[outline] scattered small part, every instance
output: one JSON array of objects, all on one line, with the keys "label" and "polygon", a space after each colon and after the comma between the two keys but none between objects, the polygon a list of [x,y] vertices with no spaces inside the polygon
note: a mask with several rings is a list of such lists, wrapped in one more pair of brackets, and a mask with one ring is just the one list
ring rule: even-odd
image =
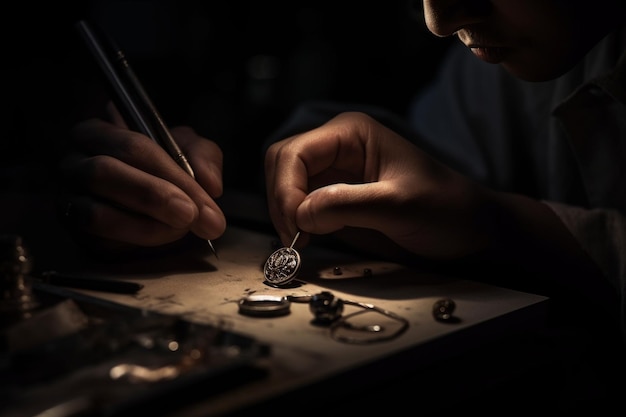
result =
[{"label": "scattered small part", "polygon": [[435,302],[432,310],[435,320],[445,322],[456,321],[453,315],[456,305],[452,299],[447,298],[445,299],[441,299]]},{"label": "scattered small part", "polygon": [[309,306],[311,312],[315,317],[314,322],[321,325],[328,325],[341,317],[344,309],[344,301],[336,297],[331,292],[323,291],[320,293],[313,295],[310,301]]},{"label": "scattered small part", "polygon": [[239,313],[247,316],[268,317],[274,317],[286,315],[290,313],[290,307],[291,303],[289,299],[283,296],[254,294],[256,295],[249,295],[240,299],[238,302],[239,308]]}]

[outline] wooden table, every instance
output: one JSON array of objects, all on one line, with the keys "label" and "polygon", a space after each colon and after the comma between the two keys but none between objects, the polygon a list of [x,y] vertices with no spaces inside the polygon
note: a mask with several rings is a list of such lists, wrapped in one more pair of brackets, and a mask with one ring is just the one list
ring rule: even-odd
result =
[{"label": "wooden table", "polygon": [[[531,351],[526,359],[515,346],[500,344],[510,333],[522,339],[544,325],[549,300],[545,297],[474,282],[459,276],[443,276],[393,263],[365,259],[319,247],[308,247],[300,252],[303,266],[295,285],[288,288],[275,288],[264,283],[262,267],[266,259],[276,248],[276,237],[244,228],[230,226],[224,236],[214,242],[220,257],[216,259],[208,250],[120,264],[91,265],[80,273],[88,276],[126,280],[143,284],[144,288],[137,294],[129,295],[81,290],[69,290],[74,294],[101,299],[142,310],[179,316],[192,322],[220,327],[252,338],[270,346],[270,354],[260,359],[258,365],[267,372],[264,377],[245,382],[217,395],[199,396],[171,414],[177,416],[195,416],[246,415],[257,411],[276,416],[305,413],[320,405],[311,399],[323,399],[324,416],[371,411],[371,401],[389,406],[417,402],[421,411],[434,413],[449,400],[460,400],[482,390],[481,383],[488,379],[497,379],[500,370],[506,379],[515,371],[501,366],[499,357],[484,355],[478,361],[472,358],[486,346],[494,346],[499,355],[510,356],[506,367],[516,364],[520,367],[533,360]],[[330,338],[328,327],[314,325],[308,304],[291,303],[289,315],[277,317],[250,317],[239,313],[238,300],[252,294],[288,296],[309,296],[328,290],[341,299],[372,304],[405,318],[409,323],[408,330],[393,340],[363,345],[348,344]],[[451,299],[456,303],[455,322],[436,322],[432,313],[433,304],[442,298]],[[63,268],[74,264],[58,257],[51,251],[38,258],[46,266]],[[42,235],[39,223],[30,221],[31,236],[55,236],[55,234]],[[344,315],[355,311],[356,307],[346,305]],[[60,238],[59,246],[68,245],[67,241]],[[202,387],[208,394],[214,388]],[[49,223],[48,219],[41,217],[39,221]],[[401,392],[407,386],[410,392]]]}]

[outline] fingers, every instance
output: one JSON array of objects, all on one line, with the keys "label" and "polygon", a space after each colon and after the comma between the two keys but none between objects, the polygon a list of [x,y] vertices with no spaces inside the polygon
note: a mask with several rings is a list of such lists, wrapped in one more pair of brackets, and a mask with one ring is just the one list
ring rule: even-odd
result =
[{"label": "fingers", "polygon": [[[74,193],[66,195],[63,200],[66,205],[62,221],[73,230],[104,239],[140,246],[154,247],[176,241],[188,233],[195,223],[202,225],[207,222],[198,221],[198,209],[194,201],[175,185],[129,166],[111,157],[101,156],[84,160],[75,166],[73,172],[78,176],[89,179],[85,188],[80,188]],[[213,227],[209,225],[209,233],[213,233]]]},{"label": "fingers", "polygon": [[296,209],[296,222],[299,228],[303,231],[316,234],[325,234],[337,231],[347,226],[374,228],[377,224],[379,230],[385,228],[387,219],[379,209],[381,205],[382,196],[377,197],[378,201],[374,200],[377,186],[372,184],[333,184],[316,190],[310,193]]},{"label": "fingers", "polygon": [[[197,154],[191,161],[196,171],[196,181],[190,176],[157,144],[146,136],[93,118],[76,126],[71,137],[74,148],[81,152],[67,158],[64,165],[65,179],[75,193],[90,197],[89,205],[83,200],[82,207],[87,211],[93,211],[88,217],[92,223],[85,227],[102,236],[116,237],[139,244],[155,244],[160,240],[165,243],[189,231],[205,239],[215,239],[223,234],[226,226],[224,215],[212,197],[220,196],[222,191],[221,166],[222,154],[215,144],[198,136],[190,129],[176,129],[176,134],[184,144],[186,152]],[[145,238],[131,237],[135,233],[149,227],[152,233],[141,232]],[[113,223],[123,220],[127,228],[112,227]],[[107,203],[110,207],[104,208]]]},{"label": "fingers", "polygon": [[180,168],[164,149],[157,145],[154,141],[142,134],[120,127],[111,124],[98,119],[91,119],[75,126],[72,130],[71,139],[77,150],[89,156],[100,155],[108,155],[138,169],[179,184],[188,187],[194,182],[190,179],[181,174]]},{"label": "fingers", "polygon": [[477,214],[483,198],[477,186],[447,167],[441,164],[395,133],[368,116],[356,113],[343,113],[318,128],[274,144],[266,154],[266,172],[269,213],[283,243],[287,243],[298,230],[311,234],[326,234],[336,232],[347,227],[376,230],[411,252],[434,257],[460,256],[476,249],[483,228],[477,221]]},{"label": "fingers", "polygon": [[197,181],[200,185],[211,197],[216,198],[220,197],[223,192],[223,153],[217,144],[203,138],[198,139],[197,135],[190,127],[177,127],[172,129],[172,134],[176,139],[182,150],[185,154],[190,163],[194,168]]},{"label": "fingers", "polygon": [[196,202],[199,208],[199,220],[193,225],[192,230],[195,234],[205,239],[215,239],[221,236],[226,228],[226,218],[214,199],[220,197],[223,192],[223,153],[217,144],[197,135],[194,130],[188,127],[178,127],[171,130],[182,150],[186,155],[195,172],[194,190],[198,188],[201,193],[199,198],[194,198],[195,194],[193,192],[189,194]]},{"label": "fingers", "polygon": [[488,199],[483,188],[450,171],[439,172],[443,167],[431,167],[425,170],[433,175],[429,177],[414,174],[430,161],[415,157],[413,169],[404,173],[383,174],[380,180],[368,183],[350,184],[340,183],[327,185],[310,192],[296,209],[295,220],[300,230],[313,234],[326,234],[336,232],[348,227],[379,231],[401,247],[419,255],[442,259],[454,258],[472,253],[487,245],[490,231],[489,218],[485,216],[483,208]]},{"label": "fingers", "polygon": [[265,161],[266,187],[269,213],[276,229],[283,243],[288,243],[299,229],[296,218],[297,209],[311,191],[321,186],[334,183],[348,183],[363,182],[366,171],[366,142],[363,138],[371,119],[365,115],[350,113],[338,116],[321,127],[276,143],[268,148]]},{"label": "fingers", "polygon": [[72,229],[83,234],[88,234],[106,240],[144,247],[154,247],[177,241],[188,233],[188,228],[175,228],[149,217],[125,210],[99,200],[83,196],[66,197],[67,203],[63,210],[62,221]]},{"label": "fingers", "polygon": [[72,173],[76,176],[89,179],[85,187],[90,193],[103,201],[107,201],[129,211],[143,214],[172,227],[182,229],[190,227],[198,216],[198,209],[194,201],[178,187],[171,183],[130,166],[114,158],[107,156],[98,156],[77,161]]},{"label": "fingers", "polygon": [[[280,238],[284,245],[298,232],[295,217],[296,209],[308,193],[308,178],[306,170],[299,159],[294,157],[294,153],[281,149],[282,144],[278,143],[269,148],[266,159],[266,189],[269,213]],[[289,171],[289,177],[282,174]],[[306,240],[306,236],[301,236],[302,240]]]}]

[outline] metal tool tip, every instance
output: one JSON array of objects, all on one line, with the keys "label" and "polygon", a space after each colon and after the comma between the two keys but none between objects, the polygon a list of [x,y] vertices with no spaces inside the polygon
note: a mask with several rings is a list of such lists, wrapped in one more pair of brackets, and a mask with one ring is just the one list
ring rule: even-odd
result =
[{"label": "metal tool tip", "polygon": [[211,241],[212,240],[207,240],[207,241],[212,252],[215,256],[218,260],[219,258],[215,249]]}]

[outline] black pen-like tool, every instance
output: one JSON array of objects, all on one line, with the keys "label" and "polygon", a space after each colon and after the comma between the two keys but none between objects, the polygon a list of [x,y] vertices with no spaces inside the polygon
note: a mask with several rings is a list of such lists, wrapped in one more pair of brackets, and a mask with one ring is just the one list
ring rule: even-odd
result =
[{"label": "black pen-like tool", "polygon": [[123,294],[135,294],[143,288],[142,284],[133,282],[109,279],[84,277],[76,275],[65,274],[54,271],[45,271],[38,277],[34,277],[34,279],[46,284],[67,287]]},{"label": "black pen-like tool", "polygon": [[[131,129],[138,131],[155,140],[191,177],[195,179],[195,174],[186,157],[171,134],[157,109],[129,64],[125,55],[110,37],[91,26],[88,22],[81,20],[76,25],[79,34],[108,81],[114,93],[114,100],[119,110]],[[211,241],[207,240],[213,254],[218,256]]]}]

